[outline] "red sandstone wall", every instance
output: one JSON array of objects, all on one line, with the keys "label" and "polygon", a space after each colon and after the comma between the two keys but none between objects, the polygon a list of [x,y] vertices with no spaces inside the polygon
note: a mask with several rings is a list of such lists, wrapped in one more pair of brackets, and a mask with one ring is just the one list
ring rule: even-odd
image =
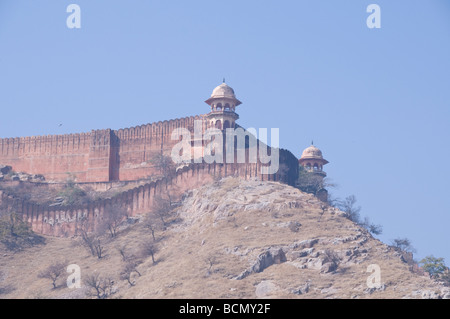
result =
[{"label": "red sandstone wall", "polygon": [[195,120],[204,120],[200,115],[190,117],[160,122],[114,131],[114,135],[118,138],[113,146],[114,150],[114,155],[112,156],[113,166],[112,180],[119,180],[123,181],[134,180],[149,176],[156,173],[151,163],[151,159],[162,151],[165,155],[170,155],[171,149],[178,141],[171,141],[171,135],[172,131],[177,128],[186,128],[193,133],[194,123]]},{"label": "red sandstone wall", "polygon": [[201,115],[150,124],[113,131],[109,130],[96,130],[89,133],[63,135],[0,139],[0,164],[12,166],[14,171],[21,171],[31,174],[43,174],[47,180],[65,181],[69,173],[75,176],[78,182],[128,181],[143,178],[153,174],[154,170],[150,162],[153,156],[162,150],[167,155],[178,141],[171,141],[171,134],[174,129],[180,127],[187,128],[193,132],[194,120],[202,120]]},{"label": "red sandstone wall", "polygon": [[178,171],[175,177],[169,181],[161,180],[140,186],[118,195],[111,199],[101,200],[79,207],[52,207],[39,205],[22,200],[16,199],[9,195],[0,191],[0,202],[10,210],[20,212],[25,220],[31,224],[33,230],[37,233],[54,236],[69,236],[76,235],[77,224],[84,215],[89,219],[93,230],[97,226],[103,215],[108,213],[108,207],[113,204],[119,204],[132,216],[139,214],[151,213],[155,196],[161,193],[165,187],[182,194],[187,190],[212,182],[215,177],[236,176],[246,179],[255,178],[262,180],[278,180],[284,176],[279,174],[265,175],[260,175],[260,164],[193,164]]},{"label": "red sandstone wall", "polygon": [[67,171],[77,176],[79,180],[86,180],[86,176],[89,157],[89,151],[91,134],[77,134],[63,135],[0,139],[0,163],[6,165],[12,166],[14,171],[21,171],[33,174],[44,174],[47,180],[63,180],[67,179]]}]

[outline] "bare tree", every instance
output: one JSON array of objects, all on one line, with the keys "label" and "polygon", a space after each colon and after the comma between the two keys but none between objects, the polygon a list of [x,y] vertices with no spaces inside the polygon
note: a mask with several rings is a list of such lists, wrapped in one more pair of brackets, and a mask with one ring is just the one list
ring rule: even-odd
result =
[{"label": "bare tree", "polygon": [[358,222],[359,225],[365,228],[370,232],[373,234],[378,235],[380,235],[382,232],[382,225],[372,223],[368,217],[366,215],[362,221]]},{"label": "bare tree", "polygon": [[341,261],[339,257],[334,250],[326,249],[324,252],[324,263],[331,263],[331,269],[329,270],[333,271],[337,269]]},{"label": "bare tree", "polygon": [[56,289],[57,287],[56,283],[59,278],[66,272],[66,266],[65,268],[66,263],[62,262],[54,262],[44,270],[43,271],[39,273],[38,277],[40,278],[44,278],[49,279],[52,281],[53,289]]},{"label": "bare tree", "polygon": [[113,293],[114,281],[109,277],[103,277],[98,273],[92,273],[94,274],[87,275],[84,280],[85,284],[91,289],[91,295],[95,296],[99,299],[104,299],[111,295]]},{"label": "bare tree", "polygon": [[159,218],[162,224],[163,230],[165,229],[167,225],[166,220],[170,213],[172,209],[171,204],[171,199],[167,197],[164,197],[160,195],[156,195],[154,201],[154,211],[153,211]]},{"label": "bare tree", "polygon": [[167,156],[161,153],[157,153],[159,154],[156,154],[152,157],[151,162],[154,166],[159,172],[161,176],[162,177],[168,179],[172,178],[175,175],[176,171],[176,164],[175,164],[170,156]]},{"label": "bare tree", "polygon": [[208,265],[207,274],[210,275],[212,271],[213,266],[216,264],[217,264],[217,258],[214,256],[208,256],[206,259],[206,261]]},{"label": "bare tree", "polygon": [[363,227],[373,234],[378,235],[382,234],[382,225],[372,223],[368,217],[361,219],[360,213],[361,209],[361,206],[356,206],[356,198],[354,195],[350,195],[343,200],[336,200],[336,206],[341,210],[346,213],[346,217],[352,221]]},{"label": "bare tree", "polygon": [[129,286],[133,286],[135,285],[135,281],[132,280],[132,276],[134,272],[135,273],[139,276],[141,276],[140,272],[137,269],[137,265],[139,264],[135,261],[130,261],[126,263],[122,270],[120,274],[120,278],[123,280],[125,280],[131,285]]},{"label": "bare tree", "polygon": [[115,237],[117,233],[117,230],[120,225],[123,221],[123,220],[127,218],[128,215],[126,211],[121,205],[117,204],[112,204],[108,210],[105,213],[103,221],[104,225],[110,233],[111,237]]},{"label": "bare tree", "polygon": [[155,265],[156,262],[154,256],[159,250],[157,245],[153,242],[144,242],[144,243],[141,247],[141,256],[144,258],[151,256],[152,260],[152,261]]},{"label": "bare tree", "polygon": [[414,253],[415,251],[414,247],[412,245],[411,241],[407,238],[396,238],[391,242],[391,246],[392,246],[397,249],[405,252],[409,252]]},{"label": "bare tree", "polygon": [[348,219],[355,222],[359,223],[360,221],[360,214],[361,208],[360,206],[356,206],[356,202],[357,202],[355,195],[351,195],[346,197],[344,201],[339,201],[338,206],[341,210],[345,212]]},{"label": "bare tree", "polygon": [[129,253],[128,248],[124,245],[118,248],[118,250],[124,262],[125,262],[127,267],[138,274],[140,276],[141,276],[140,272],[137,270],[137,266],[138,266],[143,262],[141,258],[140,258],[134,254]]},{"label": "bare tree", "polygon": [[117,247],[117,249],[119,253],[122,258],[122,261],[127,262],[129,259],[131,255],[129,255],[128,250],[126,244],[119,247]]},{"label": "bare tree", "polygon": [[120,279],[122,280],[126,280],[129,284],[130,286],[134,286],[135,285],[135,281],[132,280],[132,278],[133,270],[126,264],[122,271],[121,271],[120,275]]},{"label": "bare tree", "polygon": [[90,231],[89,220],[84,217],[79,223],[77,230],[81,237],[83,246],[87,248],[93,256],[95,256],[99,259],[104,258],[105,248],[101,237],[104,231],[105,230],[101,227],[96,231]]},{"label": "bare tree", "polygon": [[328,208],[327,206],[322,204],[321,207],[322,212],[321,213],[318,220],[320,222],[322,217],[325,213]]},{"label": "bare tree", "polygon": [[155,232],[158,230],[164,229],[165,227],[163,222],[166,220],[164,218],[166,214],[164,212],[161,217],[159,213],[151,212],[146,214],[143,221],[144,225],[144,227],[150,230],[153,240],[153,241],[157,241],[156,240]]}]

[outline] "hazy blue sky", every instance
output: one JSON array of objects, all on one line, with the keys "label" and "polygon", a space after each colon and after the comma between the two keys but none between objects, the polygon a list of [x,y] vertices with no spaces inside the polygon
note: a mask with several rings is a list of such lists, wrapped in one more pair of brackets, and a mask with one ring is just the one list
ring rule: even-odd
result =
[{"label": "hazy blue sky", "polygon": [[[363,209],[361,214],[384,226],[383,241],[387,242],[399,236],[411,238],[419,258],[429,254],[445,257],[450,265],[450,207],[449,198],[450,169],[447,163],[450,157],[450,0],[391,0],[229,1],[59,0],[0,0],[0,137],[10,137],[81,132],[105,128],[114,129],[209,112],[204,102],[224,76],[243,104],[236,109],[240,116],[239,124],[245,127],[280,127],[280,146],[288,149],[298,156],[313,140],[330,162],[325,168],[328,174],[340,187],[332,192],[341,197],[354,193]],[[73,2],[81,6],[82,29],[68,29],[66,7]],[[366,8],[371,2],[381,6],[381,29],[368,29]]]}]

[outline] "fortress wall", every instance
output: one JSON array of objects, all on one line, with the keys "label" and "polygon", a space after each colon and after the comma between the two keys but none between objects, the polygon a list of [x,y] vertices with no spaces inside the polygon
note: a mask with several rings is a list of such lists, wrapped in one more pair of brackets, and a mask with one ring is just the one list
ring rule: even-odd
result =
[{"label": "fortress wall", "polygon": [[21,171],[32,174],[42,174],[46,176],[47,180],[63,180],[67,179],[67,172],[71,172],[81,180],[86,180],[86,170],[88,163],[89,150],[91,137],[89,132],[88,133],[72,134],[48,136],[39,136],[16,138],[8,138],[0,139],[0,163],[6,165],[12,166],[14,171]]},{"label": "fortress wall", "polygon": [[[0,139],[0,164],[9,165],[16,171],[21,171],[32,174],[43,174],[48,181],[66,181],[69,172],[75,177],[77,182],[93,182],[130,181],[145,178],[156,173],[151,161],[154,156],[162,152],[166,155],[170,155],[172,148],[178,141],[171,141],[171,133],[177,128],[186,128],[193,133],[195,120],[204,120],[202,115],[166,121],[113,131],[109,129],[103,130],[94,130],[89,133],[19,138]],[[253,170],[249,170],[249,174],[253,174]]]},{"label": "fortress wall", "polygon": [[166,155],[170,155],[172,148],[179,141],[171,141],[171,135],[174,129],[179,128],[186,128],[193,133],[194,123],[195,120],[203,120],[203,116],[193,116],[189,117],[154,123],[135,127],[122,129],[113,132],[118,139],[114,146],[115,154],[111,159],[114,163],[113,165],[112,180],[133,180],[146,177],[156,173],[151,161],[154,156],[162,152]]},{"label": "fortress wall", "polygon": [[77,229],[83,216],[88,218],[91,230],[96,229],[112,205],[118,205],[128,212],[129,217],[152,212],[155,197],[169,191],[173,194],[180,195],[188,190],[196,188],[211,182],[216,178],[228,176],[235,176],[244,179],[250,179],[257,178],[261,180],[282,181],[287,178],[284,172],[295,168],[290,166],[295,158],[289,151],[280,150],[286,160],[287,170],[271,175],[264,175],[260,173],[261,163],[237,164],[192,164],[177,171],[176,175],[170,180],[163,179],[133,188],[110,199],[99,200],[83,206],[55,207],[40,205],[17,199],[8,194],[0,191],[0,203],[9,210],[21,213],[23,217],[31,226],[33,230],[37,233],[53,236],[70,236],[77,235]]},{"label": "fortress wall", "polygon": [[111,172],[113,169],[111,161],[112,154],[112,150],[111,145],[114,138],[110,129],[100,130],[92,131],[91,136],[89,148],[89,156],[87,168],[87,175],[85,181],[90,182],[94,182],[111,181]]}]

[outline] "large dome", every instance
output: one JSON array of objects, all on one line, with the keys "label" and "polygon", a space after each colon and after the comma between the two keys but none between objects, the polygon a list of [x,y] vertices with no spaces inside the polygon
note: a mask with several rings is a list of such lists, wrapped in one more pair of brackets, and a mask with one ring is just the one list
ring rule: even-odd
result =
[{"label": "large dome", "polygon": [[212,93],[211,98],[229,98],[236,99],[234,90],[229,86],[225,83],[222,83],[222,84],[218,86],[214,89]]}]

